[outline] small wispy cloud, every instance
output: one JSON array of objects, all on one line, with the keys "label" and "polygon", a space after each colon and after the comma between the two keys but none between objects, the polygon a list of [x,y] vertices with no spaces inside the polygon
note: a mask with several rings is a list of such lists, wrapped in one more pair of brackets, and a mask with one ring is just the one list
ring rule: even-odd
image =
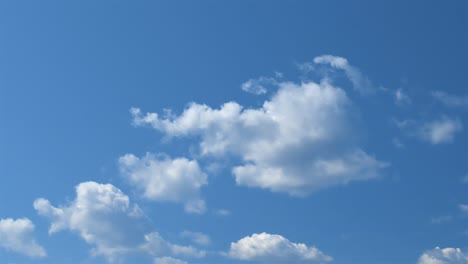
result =
[{"label": "small wispy cloud", "polygon": [[460,204],[459,207],[460,210],[464,213],[468,213],[468,204]]},{"label": "small wispy cloud", "polygon": [[403,148],[406,146],[397,138],[393,138],[392,140],[392,144],[397,148]]},{"label": "small wispy cloud", "polygon": [[319,64],[325,64],[337,69],[343,70],[346,76],[351,82],[353,84],[353,88],[362,94],[368,94],[373,91],[373,87],[371,81],[364,75],[361,72],[358,68],[350,64],[347,59],[342,57],[330,55],[324,55],[313,58],[314,63]]},{"label": "small wispy cloud", "polygon": [[446,216],[442,216],[436,217],[431,219],[431,223],[434,224],[441,224],[449,222],[453,219],[453,217],[449,215],[444,215]]},{"label": "small wispy cloud", "polygon": [[403,106],[411,104],[411,98],[400,88],[395,91],[394,98],[395,104],[399,106]]},{"label": "small wispy cloud", "polygon": [[198,232],[186,231],[188,230],[181,232],[180,235],[182,238],[186,238],[190,240],[194,243],[202,246],[206,246],[210,244],[211,242],[211,241],[208,235],[205,234],[200,232]]},{"label": "small wispy cloud", "polygon": [[214,211],[214,214],[220,216],[228,216],[232,214],[232,212],[226,209],[221,209]]},{"label": "small wispy cloud", "polygon": [[468,96],[462,96],[452,95],[442,91],[432,91],[431,94],[435,99],[447,106],[452,107],[468,107]]},{"label": "small wispy cloud", "polygon": [[468,173],[462,178],[462,182],[466,184],[468,184]]},{"label": "small wispy cloud", "polygon": [[442,117],[442,118],[426,123],[422,127],[420,132],[421,136],[424,140],[428,141],[432,144],[450,143],[453,142],[456,133],[462,131],[463,127],[460,121],[456,119],[452,119],[447,117]]},{"label": "small wispy cloud", "polygon": [[277,72],[275,72],[275,78],[269,77],[263,77],[249,79],[249,80],[245,82],[241,85],[241,89],[246,92],[258,95],[266,94],[268,90],[267,86],[273,86],[277,84],[278,83],[276,79],[277,78],[282,78],[277,76],[282,76],[282,74]]}]

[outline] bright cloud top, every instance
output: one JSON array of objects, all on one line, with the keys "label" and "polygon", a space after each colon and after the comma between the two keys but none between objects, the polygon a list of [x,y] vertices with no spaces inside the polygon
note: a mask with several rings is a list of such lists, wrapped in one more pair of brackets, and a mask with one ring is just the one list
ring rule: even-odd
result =
[{"label": "bright cloud top", "polygon": [[230,249],[227,255],[234,259],[253,261],[258,261],[264,263],[323,263],[333,261],[332,257],[326,255],[315,247],[310,247],[302,243],[294,243],[279,235],[265,233],[261,233],[245,237],[236,242],[231,243]]},{"label": "bright cloud top", "polygon": [[9,218],[5,219],[0,219],[0,247],[10,251],[26,255],[30,257],[45,257],[47,254],[44,248],[36,243],[34,236],[34,231],[35,227],[33,223],[29,219],[25,218],[19,219],[14,219]]},{"label": "bright cloud top", "polygon": [[197,161],[184,158],[171,159],[161,155],[157,156],[147,153],[144,157],[139,158],[132,154],[127,154],[119,158],[119,163],[122,174],[128,179],[130,183],[138,188],[143,193],[143,197],[150,200],[180,202],[185,204],[185,210],[190,213],[204,213],[206,209],[205,201],[200,198],[200,188],[207,184],[207,176],[200,168]]},{"label": "bright cloud top", "polygon": [[318,189],[360,180],[365,180],[378,177],[380,169],[386,165],[367,153],[358,146],[353,128],[356,124],[354,106],[343,89],[335,87],[327,82],[317,83],[311,82],[298,84],[290,82],[278,83],[278,91],[259,108],[246,108],[235,102],[224,103],[218,110],[203,104],[192,103],[178,116],[171,115],[161,116],[156,113],[143,114],[139,108],[132,108],[133,123],[139,126],[148,125],[171,137],[195,136],[200,139],[199,147],[202,156],[219,157],[233,155],[241,158],[243,163],[231,169],[238,185],[263,188],[276,192],[282,192],[298,196],[304,196]]},{"label": "bright cloud top", "polygon": [[459,248],[441,248],[437,247],[434,249],[428,251],[421,255],[419,259],[418,264],[468,264],[468,256]]},{"label": "bright cloud top", "polygon": [[451,119],[446,117],[441,118],[424,124],[421,130],[421,137],[432,144],[450,143],[453,142],[456,133],[462,131],[463,127],[460,121],[455,119]]},{"label": "bright cloud top", "polygon": [[117,261],[127,254],[132,253],[143,253],[158,257],[170,255],[198,256],[203,255],[194,248],[172,244],[166,241],[157,232],[151,232],[147,221],[138,205],[131,203],[128,196],[111,184],[101,184],[94,182],[83,182],[76,187],[76,199],[66,206],[56,207],[52,206],[48,200],[39,197],[34,203],[34,208],[42,215],[51,220],[50,233],[54,233],[63,230],[69,230],[78,233],[88,244],[95,245],[91,252],[95,256],[103,256],[110,262]]}]

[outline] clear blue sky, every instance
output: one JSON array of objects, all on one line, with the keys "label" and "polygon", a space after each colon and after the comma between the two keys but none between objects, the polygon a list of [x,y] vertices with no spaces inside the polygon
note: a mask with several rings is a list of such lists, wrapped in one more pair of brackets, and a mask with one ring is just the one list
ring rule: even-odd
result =
[{"label": "clear blue sky", "polygon": [[[468,263],[468,1],[363,1],[0,1],[0,263],[143,263],[167,264],[180,263],[282,263],[393,264],[428,263],[429,257],[450,263]],[[442,253],[460,249],[454,256]]]}]

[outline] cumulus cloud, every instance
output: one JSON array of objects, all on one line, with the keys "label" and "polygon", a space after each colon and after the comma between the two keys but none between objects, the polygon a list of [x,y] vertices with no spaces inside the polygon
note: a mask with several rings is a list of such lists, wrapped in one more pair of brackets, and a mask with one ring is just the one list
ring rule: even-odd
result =
[{"label": "cumulus cloud", "polygon": [[91,251],[92,256],[104,256],[110,263],[119,260],[127,254],[134,253],[143,253],[158,257],[177,255],[190,255],[190,251],[196,251],[195,248],[176,245],[165,241],[159,234],[152,231],[149,222],[138,205],[131,203],[129,197],[116,187],[110,184],[101,184],[94,182],[84,182],[76,185],[76,198],[67,205],[56,207],[50,204],[48,200],[41,198],[35,200],[34,207],[39,214],[50,219],[51,223],[49,230],[51,234],[63,230],[68,230],[76,233],[85,241],[94,247]]},{"label": "cumulus cloud", "polygon": [[154,260],[154,264],[188,264],[188,262],[178,259],[170,257],[160,257],[162,258],[157,258]]},{"label": "cumulus cloud", "polygon": [[10,251],[26,255],[33,258],[40,257],[44,257],[47,255],[45,249],[36,242],[34,238],[34,231],[35,227],[31,220],[26,218],[18,219],[5,218],[7,219],[0,219],[0,247]]},{"label": "cumulus cloud", "polygon": [[200,139],[199,147],[201,155],[218,158],[233,155],[241,159],[241,163],[231,169],[238,185],[263,188],[276,192],[284,192],[293,195],[302,196],[321,188],[348,183],[353,181],[366,180],[378,177],[380,169],[386,165],[361,149],[356,141],[354,128],[356,124],[355,116],[355,108],[343,89],[336,87],[325,81],[321,83],[310,82],[297,84],[290,82],[279,83],[277,92],[259,108],[246,108],[235,102],[227,102],[217,109],[203,104],[192,103],[178,116],[160,116],[156,113],[143,114],[139,108],[132,108],[133,122],[137,126],[148,125],[170,137],[194,136]]},{"label": "cumulus cloud", "polygon": [[373,88],[370,80],[365,76],[361,72],[358,68],[350,64],[347,59],[342,57],[330,55],[324,55],[313,58],[314,63],[319,64],[325,64],[337,69],[343,70],[348,79],[350,80],[353,85],[354,89],[363,94],[368,94],[372,92]]},{"label": "cumulus cloud", "polygon": [[432,91],[431,94],[433,97],[445,105],[451,107],[467,107],[468,105],[468,96],[461,96],[451,95],[442,91]]},{"label": "cumulus cloud", "polygon": [[206,212],[206,207],[205,203],[200,197],[200,188],[207,184],[207,176],[201,169],[196,161],[183,158],[170,159],[164,156],[157,156],[147,153],[144,157],[139,158],[132,154],[127,154],[119,158],[119,163],[121,172],[129,181],[133,185],[141,191],[144,198],[157,201],[165,201],[180,202],[185,204],[185,210],[190,213],[196,213],[200,214]]},{"label": "cumulus cloud", "polygon": [[184,238],[190,239],[193,243],[203,246],[206,246],[210,244],[211,242],[211,241],[208,235],[205,234],[200,232],[198,232],[186,231],[188,230],[181,232],[180,236]]},{"label": "cumulus cloud", "polygon": [[427,251],[421,255],[419,259],[418,264],[468,264],[468,256],[463,253],[460,248],[442,248],[436,247],[435,249]]},{"label": "cumulus cloud", "polygon": [[460,121],[456,119],[451,119],[447,117],[442,117],[442,118],[434,120],[430,122],[423,124],[420,133],[421,137],[432,144],[450,143],[453,142],[456,133],[462,131],[463,127]]},{"label": "cumulus cloud", "polygon": [[315,247],[311,247],[301,243],[294,243],[279,235],[265,233],[261,233],[245,237],[231,244],[229,251],[227,254],[230,258],[248,261],[256,261],[264,263],[324,263],[332,261],[332,257],[326,255]]}]

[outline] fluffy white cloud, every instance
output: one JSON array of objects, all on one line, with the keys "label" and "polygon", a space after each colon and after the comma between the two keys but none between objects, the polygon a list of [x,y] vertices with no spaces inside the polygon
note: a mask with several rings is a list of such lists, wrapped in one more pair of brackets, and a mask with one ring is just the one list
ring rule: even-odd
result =
[{"label": "fluffy white cloud", "polygon": [[231,244],[230,249],[227,255],[232,258],[241,260],[252,261],[258,261],[264,263],[315,263],[323,263],[332,261],[333,258],[324,254],[318,248],[308,246],[302,243],[294,243],[279,235],[261,233],[242,238],[238,241]]},{"label": "fluffy white cloud", "polygon": [[454,107],[467,107],[468,105],[468,96],[457,96],[448,94],[442,91],[434,91],[430,93],[433,97],[442,103],[447,106]]},{"label": "fluffy white cloud", "polygon": [[142,193],[144,197],[151,200],[180,202],[185,204],[185,210],[190,213],[204,213],[206,209],[205,203],[200,197],[200,188],[207,183],[207,176],[200,168],[197,161],[184,158],[171,159],[164,156],[157,156],[147,153],[144,157],[139,158],[132,154],[127,154],[119,158],[120,169],[123,175],[128,179],[130,183],[138,188]]},{"label": "fluffy white cloud", "polygon": [[154,260],[154,264],[188,264],[188,262],[178,259],[170,257],[160,257],[162,258],[157,258]]},{"label": "fluffy white cloud", "polygon": [[330,55],[323,55],[314,58],[314,63],[319,64],[325,64],[337,69],[343,70],[345,74],[349,79],[353,85],[354,89],[355,89],[362,94],[370,94],[373,90],[372,84],[368,78],[362,74],[358,68],[350,64],[347,59],[342,57]]},{"label": "fluffy white cloud", "polygon": [[421,135],[423,139],[433,144],[449,143],[453,141],[456,133],[462,131],[463,127],[460,121],[455,119],[451,119],[447,117],[442,117],[442,118],[429,122],[423,125],[421,129]]},{"label": "fluffy white cloud", "polygon": [[140,220],[143,219],[143,214],[137,205],[130,203],[129,198],[118,189],[110,184],[100,184],[93,182],[84,182],[76,186],[76,198],[68,206],[56,207],[52,206],[48,200],[41,198],[37,199],[34,203],[34,207],[40,215],[47,217],[52,221],[49,230],[50,234],[63,230],[70,230],[76,232],[88,243],[95,246],[92,251],[92,255],[101,255],[112,261],[124,254],[131,252],[136,245],[143,243],[142,233],[146,227],[141,225]]},{"label": "fluffy white cloud", "polygon": [[463,253],[460,248],[442,248],[437,247],[434,249],[428,251],[421,255],[419,259],[418,264],[468,264],[468,256]]},{"label": "fluffy white cloud", "polygon": [[89,244],[94,246],[91,252],[93,256],[104,256],[110,263],[119,260],[128,253],[142,253],[157,257],[177,255],[201,255],[195,248],[176,245],[165,241],[158,233],[152,232],[149,222],[137,205],[130,202],[129,197],[117,188],[110,184],[101,184],[94,182],[83,182],[76,186],[76,198],[67,205],[58,207],[52,206],[48,200],[39,197],[34,203],[34,207],[39,214],[50,219],[51,223],[49,230],[50,234],[63,230],[69,230],[78,234]]},{"label": "fluffy white cloud", "polygon": [[15,220],[10,218],[5,219],[0,219],[0,247],[10,251],[26,255],[30,257],[44,257],[47,255],[45,249],[41,246],[37,244],[34,238],[34,231],[35,227],[31,220],[24,218]]},{"label": "fluffy white cloud", "polygon": [[384,164],[368,154],[358,146],[353,129],[355,120],[355,110],[345,91],[326,82],[318,83],[311,82],[298,84],[289,82],[278,83],[279,90],[258,109],[244,108],[236,102],[225,103],[218,110],[202,104],[192,103],[178,116],[160,116],[155,113],[143,114],[138,108],[131,108],[134,125],[149,125],[171,137],[195,136],[200,138],[200,151],[203,156],[219,157],[233,155],[241,158],[242,164],[231,168],[238,185],[264,188],[277,192],[284,192],[294,195],[302,196],[321,188],[361,180],[365,180],[377,177]]},{"label": "fluffy white cloud", "polygon": [[202,246],[206,246],[210,244],[211,242],[211,241],[208,235],[205,234],[200,232],[184,231],[180,234],[181,237],[190,239],[194,243]]}]

